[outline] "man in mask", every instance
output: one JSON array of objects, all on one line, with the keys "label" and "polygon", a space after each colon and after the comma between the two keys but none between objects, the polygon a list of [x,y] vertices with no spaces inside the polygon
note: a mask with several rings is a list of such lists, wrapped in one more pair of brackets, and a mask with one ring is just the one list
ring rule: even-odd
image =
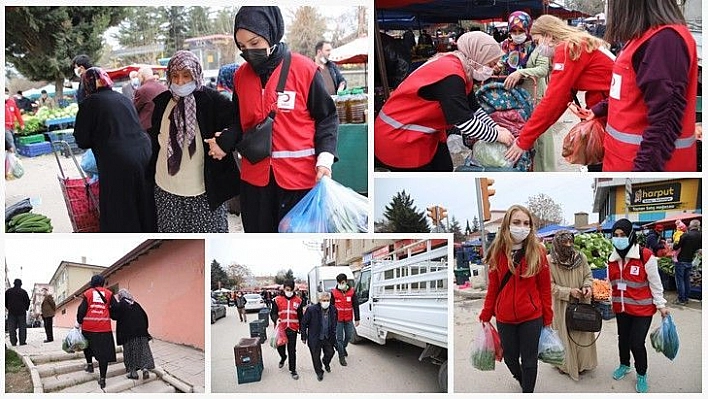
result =
[{"label": "man in mask", "polygon": [[283,294],[275,298],[271,310],[271,318],[276,330],[280,328],[284,329],[287,337],[287,344],[276,347],[280,356],[279,368],[284,367],[286,358],[288,361],[289,370],[293,379],[297,380],[299,376],[296,370],[296,353],[297,335],[300,330],[300,323],[303,317],[302,308],[302,302],[300,298],[294,294],[294,280],[287,280],[283,285]]},{"label": "man in mask", "polygon": [[135,92],[140,86],[140,81],[138,77],[138,71],[131,71],[129,74],[129,82],[124,83],[121,89],[122,93],[132,101],[134,100]]},{"label": "man in mask", "polygon": [[[303,343],[307,344],[310,350],[313,364],[317,377],[318,381],[322,380],[324,375],[323,366],[328,373],[331,372],[330,363],[334,355],[334,346],[336,342],[336,338],[337,312],[336,308],[330,305],[331,298],[329,292],[321,292],[318,296],[318,303],[308,307],[305,313],[300,327],[300,331]],[[323,352],[325,356],[321,358]]]},{"label": "man in mask", "polygon": [[337,277],[337,287],[332,290],[332,296],[337,312],[337,325],[336,329],[337,345],[337,349],[339,356],[339,361],[342,366],[347,366],[346,358],[348,355],[346,348],[355,331],[355,327],[359,325],[360,316],[358,300],[353,287],[349,286],[347,275],[341,272]]},{"label": "man in mask", "polygon": [[78,104],[82,103],[86,95],[85,90],[83,86],[81,77],[82,77],[85,71],[93,66],[88,55],[84,54],[76,56],[72,61],[72,66],[74,71],[74,75],[79,79],[79,86],[76,92],[76,100]]},{"label": "man in mask", "polygon": [[332,49],[331,43],[326,41],[319,41],[315,47],[316,52],[315,61],[324,80],[326,89],[330,95],[335,95],[338,91],[346,89],[346,85],[347,83],[336,64],[330,61],[329,59]]}]

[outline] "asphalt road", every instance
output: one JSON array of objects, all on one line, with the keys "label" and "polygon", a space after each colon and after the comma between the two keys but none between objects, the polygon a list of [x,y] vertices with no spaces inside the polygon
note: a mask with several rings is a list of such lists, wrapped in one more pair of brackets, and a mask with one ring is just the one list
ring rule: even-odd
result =
[{"label": "asphalt road", "polygon": [[[282,369],[278,369],[279,356],[276,350],[270,347],[267,340],[261,347],[264,365],[261,381],[243,384],[237,384],[236,372],[233,347],[237,344],[240,338],[249,336],[249,324],[240,322],[235,307],[228,307],[226,317],[221,319],[211,326],[211,393],[251,393],[284,392],[300,393],[309,392],[337,393],[350,392],[438,392],[437,381],[439,367],[425,361],[417,361],[422,349],[402,342],[391,342],[383,346],[370,342],[348,346],[348,366],[344,367],[339,364],[336,353],[331,366],[331,373],[325,373],[323,381],[317,381],[308,348],[299,339],[296,351],[297,369],[300,377],[297,381],[291,378],[286,364]],[[248,322],[257,319],[257,313],[248,313]],[[273,331],[273,326],[270,322],[267,333],[269,338]]]},{"label": "asphalt road", "polygon": [[[671,308],[671,312],[678,329],[680,344],[678,356],[672,362],[653,349],[648,336],[646,341],[648,356],[648,380],[650,393],[702,393],[702,358],[701,321],[702,317],[701,302],[692,300],[687,307]],[[456,296],[454,310],[454,340],[456,356],[454,362],[454,392],[515,393],[521,392],[519,384],[513,379],[504,362],[497,362],[494,371],[480,371],[472,367],[470,360],[473,338],[482,327],[477,318],[483,304],[483,299],[462,299]],[[576,382],[559,372],[549,364],[539,362],[537,382],[535,392],[593,393],[597,392],[614,393],[635,393],[636,373],[632,372],[624,380],[616,381],[610,376],[619,363],[617,348],[616,325],[615,319],[603,322],[603,330],[597,342],[598,368],[580,375],[580,381]],[[660,316],[655,315],[649,332],[660,325]],[[675,293],[667,293],[666,297],[670,301],[675,298]]]}]

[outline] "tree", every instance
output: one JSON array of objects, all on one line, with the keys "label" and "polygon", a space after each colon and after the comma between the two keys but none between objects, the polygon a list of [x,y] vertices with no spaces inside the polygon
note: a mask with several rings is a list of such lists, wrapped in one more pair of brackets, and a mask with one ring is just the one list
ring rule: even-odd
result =
[{"label": "tree", "polygon": [[31,7],[5,7],[5,45],[6,63],[11,65],[27,78],[34,81],[50,81],[55,83],[55,91],[58,98],[62,97],[64,79],[73,76],[72,59],[79,54],[86,54],[93,60],[99,60],[103,44],[103,34],[109,27],[118,25],[126,13],[126,7],[94,7],[88,6],[66,7],[53,7],[33,6]]},{"label": "tree", "polygon": [[390,204],[386,206],[384,213],[385,218],[389,224],[391,232],[404,233],[428,233],[430,230],[424,212],[419,212],[414,205],[414,201],[410,198],[410,194],[407,194],[404,190],[395,195]]},{"label": "tree", "polygon": [[194,6],[196,7],[190,7],[188,13],[188,20],[186,37],[198,37],[213,33],[209,15],[209,11],[208,7]]},{"label": "tree", "polygon": [[571,9],[581,11],[587,14],[594,15],[604,12],[604,6],[605,0],[565,0],[565,7]]},{"label": "tree", "polygon": [[375,221],[374,224],[374,231],[378,233],[389,233],[393,232],[392,228],[390,225],[389,221],[385,219],[380,219],[382,220]]},{"label": "tree", "polygon": [[470,235],[472,232],[472,230],[469,223],[469,220],[466,220],[466,225],[465,232],[464,230],[465,235]]},{"label": "tree", "polygon": [[[123,64],[138,63],[145,63],[150,64],[155,63],[160,53],[155,47],[151,52],[147,46],[154,46],[163,42],[163,38],[161,35],[161,26],[164,21],[163,16],[158,7],[136,7],[134,8],[129,8],[128,15],[120,25],[120,29],[115,36],[120,45],[127,54],[116,56],[121,60]],[[130,50],[134,50],[135,54],[129,54]]]},{"label": "tree", "polygon": [[213,291],[228,285],[228,281],[229,279],[225,270],[221,266],[219,262],[215,258],[211,264],[211,290]]},{"label": "tree", "polygon": [[280,270],[279,270],[274,279],[275,283],[278,284],[284,284],[285,281],[290,280],[295,280],[293,270],[289,268],[286,272],[284,269]]},{"label": "tree", "polygon": [[465,237],[462,231],[461,225],[460,224],[458,220],[453,216],[452,215],[449,228],[449,232],[453,233],[454,237],[453,236],[454,242],[461,242],[465,241]]},{"label": "tree", "polygon": [[324,38],[324,34],[327,30],[327,23],[325,18],[319,14],[316,7],[308,6],[298,7],[293,13],[291,20],[292,20],[287,32],[288,43],[291,50],[310,58],[314,58],[315,54],[314,48],[316,43]]},{"label": "tree", "polygon": [[478,232],[480,229],[480,224],[477,216],[474,216],[472,224],[472,232]]},{"label": "tree", "polygon": [[538,229],[542,228],[551,224],[561,224],[564,220],[562,206],[558,204],[549,196],[543,193],[539,193],[537,195],[529,197],[527,204],[528,208],[535,218],[535,222],[537,223]]},{"label": "tree", "polygon": [[174,6],[169,7],[161,7],[160,10],[161,16],[164,20],[162,27],[162,32],[165,37],[164,47],[165,45],[165,53],[167,56],[171,56],[178,50],[183,49],[184,40],[187,38],[187,33],[189,29],[187,18],[188,13],[186,7]]},{"label": "tree", "polygon": [[238,11],[239,7],[224,7],[226,8],[219,9],[211,23],[213,28],[211,33],[218,34],[228,34],[233,36],[234,22],[234,17]]}]

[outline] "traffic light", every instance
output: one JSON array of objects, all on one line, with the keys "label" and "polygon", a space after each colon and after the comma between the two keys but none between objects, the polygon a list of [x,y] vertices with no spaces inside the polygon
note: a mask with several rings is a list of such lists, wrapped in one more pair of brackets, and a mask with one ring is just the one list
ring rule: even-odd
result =
[{"label": "traffic light", "polygon": [[442,220],[447,218],[447,209],[440,206],[438,208],[438,212],[439,220],[442,221]]},{"label": "traffic light", "polygon": [[433,225],[437,225],[440,218],[439,219],[438,207],[436,206],[432,206],[427,208],[428,213],[427,214],[428,217],[432,219]]},{"label": "traffic light", "polygon": [[490,208],[489,197],[495,195],[495,190],[491,187],[495,181],[493,179],[485,178],[480,178],[480,184],[482,197],[483,215],[483,220],[488,222],[491,218],[491,213]]}]

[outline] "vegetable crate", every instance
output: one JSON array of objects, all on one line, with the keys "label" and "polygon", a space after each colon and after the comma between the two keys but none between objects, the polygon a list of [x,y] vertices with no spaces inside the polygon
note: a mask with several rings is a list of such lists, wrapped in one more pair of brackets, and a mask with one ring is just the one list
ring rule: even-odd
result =
[{"label": "vegetable crate", "polygon": [[249,323],[250,333],[251,338],[259,338],[259,343],[262,344],[267,340],[266,326],[263,320],[259,319]]},{"label": "vegetable crate", "polygon": [[20,136],[16,137],[16,144],[21,145],[25,145],[44,142],[45,140],[44,134],[39,133],[41,134],[36,134],[24,136]]},{"label": "vegetable crate", "polygon": [[34,157],[50,153],[52,152],[52,146],[49,142],[43,141],[35,143],[27,144],[21,144],[17,146],[17,152],[21,155],[29,157]]},{"label": "vegetable crate", "polygon": [[607,268],[603,268],[601,269],[591,269],[592,274],[593,278],[603,280],[607,278]]},{"label": "vegetable crate", "polygon": [[261,347],[259,342],[259,338],[255,338],[242,338],[236,346],[234,347],[235,363],[237,367],[244,366],[263,365]]},{"label": "vegetable crate", "polygon": [[270,312],[268,308],[263,308],[258,312],[258,316],[260,320],[263,320],[264,326],[266,329],[269,325],[269,320]]},{"label": "vegetable crate", "polygon": [[611,302],[607,301],[593,301],[593,305],[601,314],[603,320],[610,320],[616,316],[613,311]]},{"label": "vegetable crate", "polygon": [[75,143],[75,139],[73,133],[73,129],[67,129],[63,130],[59,130],[45,133],[51,142],[60,141],[65,141],[68,143]]},{"label": "vegetable crate", "polygon": [[58,130],[65,129],[74,124],[75,120],[75,116],[68,117],[53,119],[46,119],[45,124],[48,130]]},{"label": "vegetable crate", "polygon": [[[91,182],[84,173],[72,151],[68,143],[64,141],[58,141],[51,144],[61,174],[58,178],[69,216],[74,232],[99,232],[100,228],[99,220],[100,216],[99,205],[99,185],[98,181]],[[61,164],[58,155],[58,151],[68,151],[81,177],[79,178],[71,178],[67,177]]]},{"label": "vegetable crate", "polygon": [[263,364],[255,364],[257,365],[243,366],[236,366],[238,384],[242,384],[246,383],[257,382],[261,380],[263,369]]}]

